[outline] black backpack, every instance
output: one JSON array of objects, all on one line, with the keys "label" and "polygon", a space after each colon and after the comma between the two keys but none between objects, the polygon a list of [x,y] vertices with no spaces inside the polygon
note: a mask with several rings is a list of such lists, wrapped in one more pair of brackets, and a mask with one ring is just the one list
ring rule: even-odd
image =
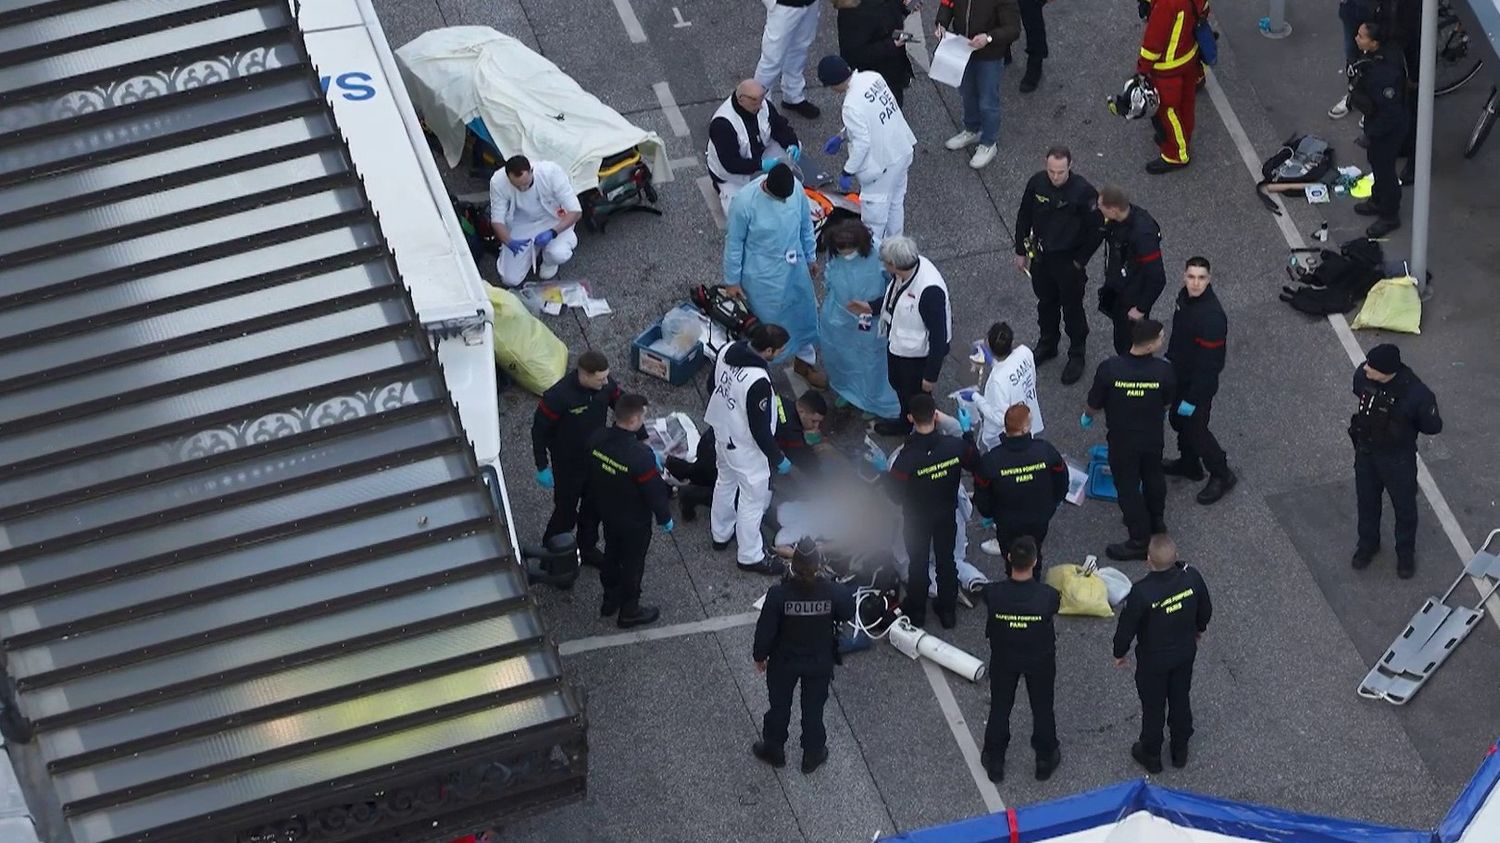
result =
[{"label": "black backpack", "polygon": [[[1357,238],[1342,245],[1339,251],[1317,250],[1318,257],[1313,267],[1299,272],[1288,266],[1288,277],[1302,286],[1284,286],[1279,298],[1296,310],[1310,315],[1323,316],[1334,313],[1344,313],[1351,309],[1356,301],[1365,296],[1383,274],[1383,254],[1379,243],[1369,238]],[[1306,253],[1316,250],[1300,249],[1293,252]]]},{"label": "black backpack", "polygon": [[[1276,214],[1281,214],[1267,194],[1268,185],[1303,185],[1323,182],[1335,165],[1334,151],[1327,141],[1314,135],[1298,134],[1289,138],[1280,149],[1262,164],[1262,179],[1256,186],[1257,194],[1265,205]],[[1276,192],[1300,192],[1300,189]]]}]

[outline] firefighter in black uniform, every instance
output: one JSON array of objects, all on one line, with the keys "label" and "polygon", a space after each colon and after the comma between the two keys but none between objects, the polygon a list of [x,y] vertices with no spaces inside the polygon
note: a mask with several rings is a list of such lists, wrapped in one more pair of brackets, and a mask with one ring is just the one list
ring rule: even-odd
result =
[{"label": "firefighter in black uniform", "polygon": [[1013,571],[1009,551],[1015,541],[1024,536],[1032,539],[1039,554],[1048,532],[1050,521],[1068,491],[1069,479],[1066,463],[1056,448],[1045,440],[1031,437],[1030,408],[1024,404],[1015,404],[1007,410],[1004,419],[1006,432],[1000,443],[982,457],[974,473],[974,503],[976,510],[994,525],[1008,575]]},{"label": "firefighter in black uniform", "polygon": [[1172,364],[1155,356],[1162,345],[1163,325],[1146,317],[1134,322],[1134,341],[1129,354],[1113,357],[1099,364],[1080,423],[1085,429],[1093,425],[1093,416],[1103,409],[1106,415],[1108,460],[1129,540],[1106,546],[1106,555],[1117,561],[1146,559],[1148,537],[1164,531],[1165,483],[1162,460],[1164,443],[1163,420],[1166,410],[1176,402],[1177,386]]},{"label": "firefighter in black uniform", "polygon": [[1136,658],[1136,684],[1142,707],[1141,737],[1131,748],[1131,756],[1151,774],[1160,773],[1164,725],[1171,725],[1170,757],[1174,768],[1186,766],[1193,723],[1190,701],[1191,681],[1199,636],[1206,631],[1212,615],[1212,605],[1205,582],[1197,570],[1178,561],[1175,542],[1164,533],[1152,536],[1148,561],[1149,573],[1133,585],[1121,610],[1112,648],[1117,668],[1128,664],[1127,656],[1134,641]]},{"label": "firefighter in black uniform", "polygon": [[594,433],[589,440],[590,473],[586,489],[589,504],[602,518],[605,546],[599,570],[603,596],[600,613],[603,618],[617,614],[618,627],[627,628],[653,623],[659,616],[658,608],[639,604],[644,564],[652,537],[652,516],[664,532],[670,533],[675,526],[670,513],[668,488],[658,471],[655,454],[639,437],[647,404],[645,397],[627,393],[616,401],[614,425]]},{"label": "firefighter in black uniform", "polygon": [[1076,383],[1085,371],[1085,344],[1089,331],[1083,300],[1087,277],[1087,265],[1099,246],[1103,235],[1103,221],[1098,209],[1098,194],[1088,180],[1072,172],[1071,151],[1063,145],[1048,149],[1044,170],[1034,175],[1025,186],[1016,220],[1014,243],[1017,268],[1028,271],[1037,301],[1039,338],[1033,353],[1038,365],[1057,356],[1064,321],[1070,345],[1061,378],[1064,384]]},{"label": "firefighter in black uniform", "polygon": [[1365,231],[1369,237],[1380,238],[1400,227],[1401,186],[1397,173],[1396,162],[1410,127],[1406,99],[1408,95],[1405,61],[1401,52],[1395,45],[1386,43],[1385,27],[1378,23],[1361,24],[1355,40],[1363,56],[1349,67],[1349,103],[1363,115],[1361,123],[1371,172],[1374,179],[1371,198],[1354,206],[1355,213],[1378,218]]},{"label": "firefighter in black uniform", "polygon": [[538,484],[553,491],[554,507],[542,537],[543,545],[552,537],[577,530],[577,543],[583,563],[598,566],[601,557],[598,548],[598,516],[580,507],[590,463],[585,445],[592,434],[606,426],[609,408],[613,407],[621,394],[620,389],[610,376],[608,359],[600,352],[590,350],[580,356],[577,367],[544,392],[534,412],[531,435]]},{"label": "firefighter in black uniform", "polygon": [[1111,318],[1113,325],[1113,343],[1117,354],[1126,354],[1132,343],[1131,323],[1149,316],[1154,304],[1165,288],[1165,277],[1162,259],[1160,226],[1145,209],[1132,205],[1122,189],[1108,185],[1100,192],[1099,210],[1105,221],[1103,235],[1106,246],[1106,262],[1103,283],[1099,293],[1099,309]]},{"label": "firefighter in black uniform", "polygon": [[801,723],[802,773],[811,773],[827,759],[826,733],[823,722],[823,710],[837,657],[837,626],[853,618],[855,609],[852,593],[843,585],[819,578],[820,558],[816,545],[810,538],[800,541],[793,555],[790,578],[768,589],[756,626],[753,655],[757,670],[766,675],[769,708],[763,719],[762,738],[751,746],[754,756],[778,769],[785,764],[784,744],[788,736],[793,690],[801,684]]},{"label": "firefighter in black uniform", "polygon": [[937,431],[936,405],[930,393],[917,393],[908,400],[909,420],[915,428],[890,466],[889,475],[898,488],[898,498],[902,506],[902,529],[908,557],[907,593],[901,609],[915,626],[925,625],[929,588],[929,559],[934,560],[937,577],[937,596],[933,606],[944,629],[955,627],[958,584],[955,551],[957,524],[955,514],[963,470],[977,468],[978,456],[966,430],[964,439]]},{"label": "firefighter in black uniform", "polygon": [[1201,480],[1206,466],[1209,480],[1195,498],[1200,504],[1209,505],[1218,501],[1237,484],[1237,476],[1228,466],[1226,454],[1209,428],[1213,401],[1225,363],[1227,338],[1227,317],[1211,286],[1210,263],[1206,258],[1195,256],[1186,261],[1183,288],[1177,296],[1167,354],[1178,379],[1178,401],[1169,416],[1170,425],[1177,433],[1180,458],[1164,464],[1163,470],[1166,475]]},{"label": "firefighter in black uniform", "polygon": [[1415,574],[1415,544],[1418,515],[1417,505],[1416,434],[1437,435],[1444,427],[1433,392],[1401,360],[1399,349],[1390,343],[1372,347],[1365,363],[1354,371],[1353,391],[1358,400],[1358,408],[1350,423],[1349,432],[1355,448],[1355,472],[1358,518],[1358,543],[1351,562],[1355,569],[1368,568],[1380,546],[1382,492],[1389,493],[1395,517],[1395,542],[1398,576],[1406,580]]},{"label": "firefighter in black uniform", "polygon": [[1018,681],[1024,676],[1033,717],[1031,744],[1036,753],[1035,777],[1047,781],[1061,760],[1054,710],[1054,690],[1056,675],[1055,634],[1053,620],[1060,607],[1060,592],[1036,579],[1038,547],[1029,537],[1021,537],[1008,547],[1010,578],[985,585],[984,597],[989,613],[986,632],[991,648],[991,702],[981,761],[992,783],[1003,780],[1005,757],[1010,737],[1010,718]]}]

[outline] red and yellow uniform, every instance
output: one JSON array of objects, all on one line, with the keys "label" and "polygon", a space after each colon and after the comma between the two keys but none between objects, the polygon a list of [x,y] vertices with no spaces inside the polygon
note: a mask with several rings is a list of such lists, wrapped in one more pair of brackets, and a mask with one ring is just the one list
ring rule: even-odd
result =
[{"label": "red and yellow uniform", "polygon": [[1208,14],[1207,0],[1152,0],[1139,52],[1136,72],[1149,76],[1160,97],[1160,106],[1155,121],[1161,158],[1170,164],[1186,164],[1189,159],[1188,149],[1193,130],[1196,84],[1203,74],[1194,32],[1197,22]]}]

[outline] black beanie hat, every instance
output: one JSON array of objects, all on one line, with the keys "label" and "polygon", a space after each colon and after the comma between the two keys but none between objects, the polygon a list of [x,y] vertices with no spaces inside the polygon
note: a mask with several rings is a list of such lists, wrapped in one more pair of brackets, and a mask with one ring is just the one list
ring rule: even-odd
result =
[{"label": "black beanie hat", "polygon": [[787,199],[792,195],[794,187],[794,176],[789,166],[784,163],[777,163],[769,172],[766,177],[766,186],[771,194],[782,199]]}]

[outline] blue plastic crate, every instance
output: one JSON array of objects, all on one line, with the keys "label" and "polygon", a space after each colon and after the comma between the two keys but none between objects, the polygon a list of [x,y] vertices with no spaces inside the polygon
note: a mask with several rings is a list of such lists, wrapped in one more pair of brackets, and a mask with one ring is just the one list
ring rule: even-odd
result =
[{"label": "blue plastic crate", "polygon": [[1108,463],[1108,445],[1096,445],[1089,448],[1088,485],[1086,493],[1089,498],[1110,501],[1118,501],[1118,493]]},{"label": "blue plastic crate", "polygon": [[703,367],[708,358],[701,343],[695,343],[689,351],[679,357],[670,356],[651,349],[652,345],[663,337],[661,322],[659,319],[633,340],[631,352],[632,368],[639,372],[666,381],[675,386],[682,385]]}]

